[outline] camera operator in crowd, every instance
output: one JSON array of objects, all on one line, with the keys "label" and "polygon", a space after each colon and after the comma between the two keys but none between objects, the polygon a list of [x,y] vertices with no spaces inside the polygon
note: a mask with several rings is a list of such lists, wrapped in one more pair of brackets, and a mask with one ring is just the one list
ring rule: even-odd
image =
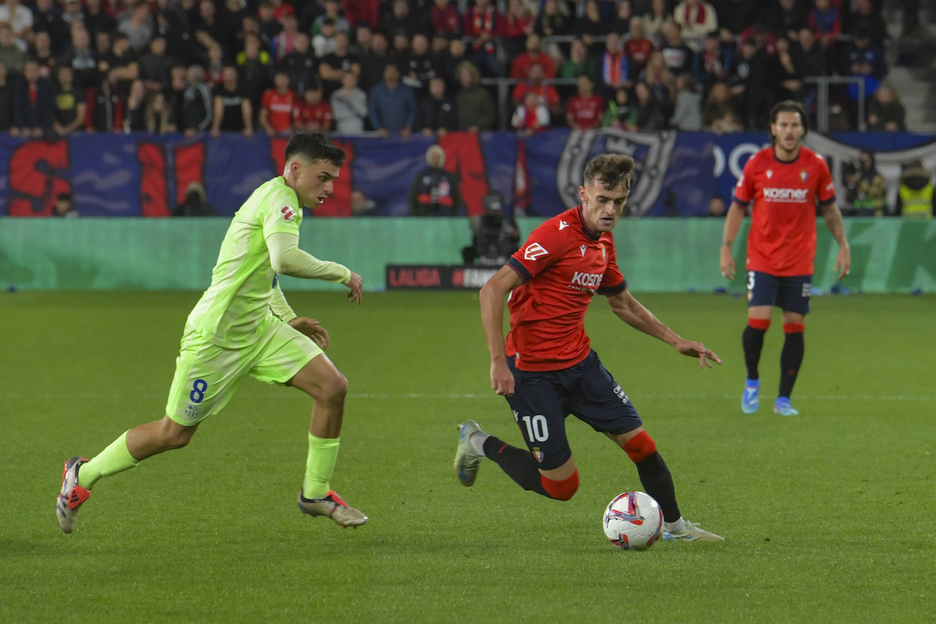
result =
[{"label": "camera operator in crowd", "polygon": [[507,220],[503,212],[503,198],[499,192],[492,190],[482,199],[485,210],[484,214],[472,217],[471,224],[473,235],[472,245],[462,249],[464,264],[475,264],[491,266],[500,266],[506,263],[507,259],[519,248],[519,232],[515,225]]}]

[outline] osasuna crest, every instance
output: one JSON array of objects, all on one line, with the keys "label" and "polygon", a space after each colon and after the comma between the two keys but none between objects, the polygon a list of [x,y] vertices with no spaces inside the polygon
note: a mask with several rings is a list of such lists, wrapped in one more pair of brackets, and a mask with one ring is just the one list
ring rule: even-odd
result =
[{"label": "osasuna crest", "polygon": [[533,455],[537,462],[542,463],[544,456],[542,452],[539,447],[533,447],[531,451]]},{"label": "osasuna crest", "polygon": [[676,141],[676,133],[672,131],[648,133],[628,132],[615,128],[604,128],[585,132],[571,131],[557,165],[557,189],[566,208],[573,208],[580,203],[578,188],[583,184],[583,173],[585,165],[590,158],[601,153],[616,153],[629,155],[635,159],[634,179],[627,202],[629,214],[639,217],[647,214],[659,200],[664,179]]},{"label": "osasuna crest", "polygon": [[801,180],[804,182],[806,181],[808,177],[808,173],[804,170],[801,170],[799,175],[800,175]]},{"label": "osasuna crest", "polygon": [[286,206],[281,209],[281,212],[285,221],[290,221],[296,216],[296,212],[289,206]]}]

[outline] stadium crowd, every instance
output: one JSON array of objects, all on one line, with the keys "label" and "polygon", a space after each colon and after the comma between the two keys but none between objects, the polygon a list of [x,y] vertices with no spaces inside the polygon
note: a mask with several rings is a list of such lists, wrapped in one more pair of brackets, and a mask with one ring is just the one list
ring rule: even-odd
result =
[{"label": "stadium crowd", "polygon": [[[374,130],[382,135],[494,129],[502,122],[527,135],[550,127],[706,130],[725,132],[765,128],[767,111],[777,99],[796,99],[815,110],[817,86],[806,77],[836,74],[864,78],[869,130],[904,130],[904,111],[896,93],[883,82],[888,70],[883,56],[887,33],[879,1],[867,0],[617,0],[473,0],[463,11],[451,0],[35,0],[33,5],[7,0],[0,4],[0,131],[34,138],[66,135],[74,131],[180,133],[264,132],[273,135],[300,129],[353,133]],[[512,115],[500,120],[492,79],[509,80]],[[856,114],[854,85],[836,94],[844,110]]]}]

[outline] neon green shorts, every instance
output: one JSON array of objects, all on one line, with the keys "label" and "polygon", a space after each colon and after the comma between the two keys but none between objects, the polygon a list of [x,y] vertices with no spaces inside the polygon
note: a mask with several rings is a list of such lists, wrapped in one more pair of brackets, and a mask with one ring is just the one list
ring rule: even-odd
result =
[{"label": "neon green shorts", "polygon": [[235,393],[243,378],[248,375],[269,384],[285,384],[310,361],[324,352],[310,339],[284,322],[275,320],[254,345],[240,349],[227,349],[211,343],[187,325],[185,330],[165,413],[173,420],[183,426],[192,426],[223,408]]}]

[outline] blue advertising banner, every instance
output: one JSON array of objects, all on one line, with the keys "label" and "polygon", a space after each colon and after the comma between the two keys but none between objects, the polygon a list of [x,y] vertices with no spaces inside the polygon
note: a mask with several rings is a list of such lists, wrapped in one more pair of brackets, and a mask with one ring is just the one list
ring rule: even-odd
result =
[{"label": "blue advertising banner", "polygon": [[[586,132],[554,130],[523,139],[512,133],[451,133],[437,140],[446,155],[445,169],[457,174],[467,217],[484,212],[483,198],[494,189],[502,195],[506,212],[522,216],[549,217],[578,204],[584,166],[590,157],[607,151],[634,156],[638,168],[627,206],[631,216],[706,216],[710,199],[718,196],[727,201],[747,159],[770,142],[767,133],[743,133],[720,136],[708,133],[631,133],[609,128]],[[258,185],[283,171],[286,138],[228,136],[188,139],[178,136],[79,134],[55,142],[27,141],[0,134],[0,216],[48,216],[58,194],[71,193],[77,210],[85,216],[166,217],[183,201],[189,186],[196,182],[205,189],[208,202],[219,216],[231,216]],[[408,194],[413,181],[428,167],[424,156],[434,141],[419,134],[405,140],[372,136],[332,137],[348,156],[331,198],[315,210],[313,217],[351,217],[351,191],[359,191],[373,201],[382,216],[408,216]],[[811,133],[805,143],[828,160],[837,186],[842,187],[842,164],[856,161],[861,149],[875,150],[878,168],[888,181],[890,198],[895,199],[902,164],[917,158],[931,171],[936,171],[936,144],[931,137],[909,134],[850,133],[828,136]]]}]

